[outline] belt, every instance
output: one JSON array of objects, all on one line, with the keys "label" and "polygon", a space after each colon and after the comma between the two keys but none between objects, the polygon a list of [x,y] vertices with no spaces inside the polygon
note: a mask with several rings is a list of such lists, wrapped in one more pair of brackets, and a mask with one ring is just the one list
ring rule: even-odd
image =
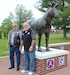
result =
[{"label": "belt", "polygon": [[9,45],[15,47],[20,47],[17,45]]},{"label": "belt", "polygon": [[15,45],[11,45],[9,46],[13,46]]}]

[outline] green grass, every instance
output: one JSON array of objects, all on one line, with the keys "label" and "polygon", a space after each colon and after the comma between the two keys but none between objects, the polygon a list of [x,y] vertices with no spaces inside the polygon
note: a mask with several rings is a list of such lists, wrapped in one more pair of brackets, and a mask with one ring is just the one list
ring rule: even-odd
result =
[{"label": "green grass", "polygon": [[66,42],[70,42],[70,34],[67,34],[67,39],[63,39],[63,34],[51,34],[49,38],[49,42],[50,44],[55,43],[59,43]]},{"label": "green grass", "polygon": [[7,56],[9,53],[7,46],[7,39],[0,39],[0,56]]},{"label": "green grass", "polygon": [[[49,44],[58,43],[66,42],[70,42],[70,34],[67,34],[67,38],[69,39],[63,39],[63,34],[50,34],[49,39]],[[8,56],[9,54],[9,48],[7,48],[7,39],[0,39],[0,56]],[[41,44],[43,46],[45,46],[45,36],[43,34]],[[38,35],[36,35],[36,43],[38,46]]]},{"label": "green grass", "polygon": [[[67,39],[63,39],[63,34],[50,34],[48,43],[51,44],[56,43],[69,42],[70,42],[70,34],[67,34]],[[45,35],[43,35],[42,38],[41,45],[44,46],[45,46]],[[36,37],[36,43],[38,46],[38,34]]]}]

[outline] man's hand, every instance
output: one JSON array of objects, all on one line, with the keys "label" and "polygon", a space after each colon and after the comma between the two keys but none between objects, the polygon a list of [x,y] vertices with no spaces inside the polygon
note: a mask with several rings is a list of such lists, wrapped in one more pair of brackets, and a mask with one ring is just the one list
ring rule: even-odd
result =
[{"label": "man's hand", "polygon": [[29,52],[33,51],[33,46],[30,46],[29,51]]},{"label": "man's hand", "polygon": [[20,52],[22,49],[21,45],[19,48]]}]

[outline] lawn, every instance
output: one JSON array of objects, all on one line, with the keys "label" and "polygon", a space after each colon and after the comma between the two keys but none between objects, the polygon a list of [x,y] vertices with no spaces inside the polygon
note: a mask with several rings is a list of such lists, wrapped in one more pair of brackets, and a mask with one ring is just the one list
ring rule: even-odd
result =
[{"label": "lawn", "polygon": [[0,56],[7,56],[9,53],[9,51],[7,47],[7,39],[0,39]]},{"label": "lawn", "polygon": [[[70,34],[67,34],[67,39],[63,39],[63,34],[50,34],[48,43],[51,44],[56,43],[69,42],[70,42]],[[45,35],[43,35],[42,38],[41,45],[44,46],[45,46]],[[36,37],[36,44],[38,44],[38,34]]]},{"label": "lawn", "polygon": [[[70,42],[70,34],[67,34],[68,39],[63,39],[63,35],[61,34],[50,34],[49,39],[49,44],[58,43],[66,42]],[[7,48],[7,39],[0,39],[0,56],[5,56],[9,55],[9,48]],[[41,44],[43,46],[45,46],[45,36],[43,34]],[[38,35],[36,35],[36,43],[38,46]]]}]

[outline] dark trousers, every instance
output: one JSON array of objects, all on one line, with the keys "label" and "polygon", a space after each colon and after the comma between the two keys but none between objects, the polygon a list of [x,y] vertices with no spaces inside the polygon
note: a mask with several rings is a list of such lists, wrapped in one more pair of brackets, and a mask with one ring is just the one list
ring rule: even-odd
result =
[{"label": "dark trousers", "polygon": [[18,46],[14,46],[10,45],[10,61],[11,67],[14,67],[14,53],[16,53],[16,67],[19,68],[20,64],[20,54],[19,47]]}]

